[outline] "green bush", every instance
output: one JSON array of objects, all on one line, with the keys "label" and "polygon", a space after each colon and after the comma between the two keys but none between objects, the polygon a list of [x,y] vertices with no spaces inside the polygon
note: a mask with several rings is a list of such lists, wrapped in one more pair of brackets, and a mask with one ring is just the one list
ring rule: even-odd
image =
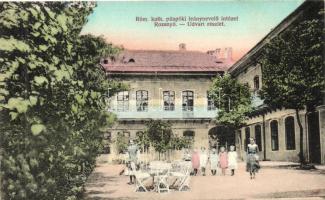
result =
[{"label": "green bush", "polygon": [[123,86],[117,83],[107,80],[105,73],[98,63],[101,56],[117,53],[118,49],[106,44],[104,38],[87,35],[80,36],[81,30],[94,6],[92,3],[50,2],[5,2],[0,4],[0,56],[0,138],[2,153],[1,174],[3,182],[1,188],[5,199],[77,199],[82,190],[87,177],[94,168],[96,157],[102,147],[103,130],[114,122],[115,117],[106,111],[105,95],[109,87],[111,95]]}]

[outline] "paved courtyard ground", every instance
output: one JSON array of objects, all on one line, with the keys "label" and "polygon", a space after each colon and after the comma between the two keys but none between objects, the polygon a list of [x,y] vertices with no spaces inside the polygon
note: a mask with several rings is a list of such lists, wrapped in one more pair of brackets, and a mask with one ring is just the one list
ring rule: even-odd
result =
[{"label": "paved courtyard ground", "polygon": [[325,199],[325,173],[324,166],[319,166],[320,169],[307,171],[303,170],[298,170],[286,166],[291,163],[267,162],[262,162],[262,168],[255,180],[251,180],[248,173],[245,172],[244,163],[239,163],[239,168],[236,172],[236,176],[211,176],[208,172],[208,176],[201,176],[191,177],[190,191],[184,191],[180,192],[172,191],[170,193],[160,194],[153,192],[146,193],[142,192],[134,192],[134,185],[128,185],[129,178],[125,176],[119,176],[119,172],[124,167],[121,165],[99,164],[89,179],[86,185],[85,200],[131,200],[135,199],[148,200],[162,200],[166,199],[177,200],[202,200],[225,199],[268,199],[272,198],[295,199]]}]

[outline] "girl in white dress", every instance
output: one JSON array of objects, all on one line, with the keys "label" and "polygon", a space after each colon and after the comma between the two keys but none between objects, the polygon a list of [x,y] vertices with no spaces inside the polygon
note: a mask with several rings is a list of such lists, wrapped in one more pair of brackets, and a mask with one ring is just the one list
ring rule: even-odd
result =
[{"label": "girl in white dress", "polygon": [[235,172],[235,169],[237,169],[237,151],[236,153],[235,148],[234,146],[230,146],[230,151],[228,153],[228,167],[231,171],[231,176],[233,176]]},{"label": "girl in white dress", "polygon": [[211,153],[210,154],[210,167],[212,175],[215,176],[217,172],[219,159],[218,153],[215,148],[213,148]]},{"label": "girl in white dress", "polygon": [[208,156],[205,148],[203,147],[201,147],[200,159],[200,163],[201,171],[202,175],[205,176],[205,171],[208,160]]}]

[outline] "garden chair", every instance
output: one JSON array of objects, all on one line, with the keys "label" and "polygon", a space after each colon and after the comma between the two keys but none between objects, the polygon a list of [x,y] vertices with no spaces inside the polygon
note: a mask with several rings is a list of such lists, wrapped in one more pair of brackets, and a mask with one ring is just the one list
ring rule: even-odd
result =
[{"label": "garden chair", "polygon": [[173,171],[172,176],[176,177],[179,183],[178,186],[179,184],[178,190],[181,191],[187,187],[188,189],[190,188],[189,183],[190,185],[190,178],[191,166],[187,163],[181,163],[180,166],[180,171],[178,172],[174,172]]},{"label": "garden chair", "polygon": [[136,186],[135,190],[136,192],[139,191],[148,192],[148,191],[145,186],[144,183],[147,179],[151,177],[149,173],[141,172],[137,171],[134,173],[135,177],[135,188]]}]

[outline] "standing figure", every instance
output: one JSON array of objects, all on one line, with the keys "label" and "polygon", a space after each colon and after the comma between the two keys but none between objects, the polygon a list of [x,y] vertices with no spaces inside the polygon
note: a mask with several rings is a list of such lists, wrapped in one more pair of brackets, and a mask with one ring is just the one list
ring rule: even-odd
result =
[{"label": "standing figure", "polygon": [[211,153],[210,154],[210,165],[211,173],[214,177],[216,175],[218,167],[219,159],[219,157],[215,148],[213,148]]},{"label": "standing figure", "polygon": [[192,167],[194,171],[194,175],[196,176],[199,168],[200,166],[200,157],[198,152],[197,149],[194,149],[191,160],[192,162]]},{"label": "standing figure", "polygon": [[255,178],[255,173],[258,172],[259,167],[260,168],[258,160],[258,156],[257,154],[259,151],[258,145],[256,143],[255,145],[255,140],[252,138],[250,138],[250,144],[248,144],[247,149],[247,160],[246,171],[249,172],[250,172],[250,177],[251,179]]},{"label": "standing figure", "polygon": [[205,172],[207,163],[208,161],[208,157],[205,147],[201,147],[200,159],[200,163],[201,171],[202,175],[205,176]]},{"label": "standing figure", "polygon": [[237,151],[236,153],[235,148],[232,144],[230,147],[230,152],[228,152],[228,166],[230,170],[231,168],[231,176],[233,176],[235,172],[235,169],[237,169]]},{"label": "standing figure", "polygon": [[[129,161],[129,165],[128,165],[130,173],[129,176],[130,174],[130,180],[129,184],[133,184],[135,182],[135,177],[133,173],[135,171],[136,171],[137,162],[138,158],[137,151],[138,153],[138,148],[136,144],[135,145],[133,140],[130,140],[128,149]],[[134,179],[134,182],[133,181]]]},{"label": "standing figure", "polygon": [[225,175],[226,171],[226,169],[228,166],[228,158],[226,150],[225,152],[225,147],[221,147],[220,149],[219,158],[219,163],[220,167],[222,170],[222,175]]}]

